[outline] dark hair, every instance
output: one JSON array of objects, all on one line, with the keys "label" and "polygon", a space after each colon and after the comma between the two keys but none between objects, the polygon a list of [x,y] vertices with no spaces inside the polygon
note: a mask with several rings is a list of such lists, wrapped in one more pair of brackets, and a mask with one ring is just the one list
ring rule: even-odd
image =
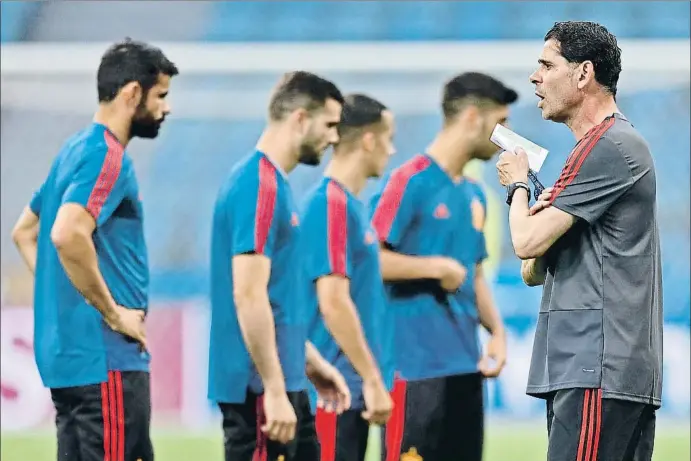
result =
[{"label": "dark hair", "polygon": [[364,94],[348,94],[345,98],[341,115],[341,120],[338,127],[339,137],[343,140],[352,134],[360,132],[362,128],[376,124],[382,121],[382,114],[387,108],[384,104]]},{"label": "dark hair", "polygon": [[603,26],[594,22],[576,21],[569,21],[565,22],[557,22],[547,33],[544,38],[545,42],[554,39],[559,45],[561,55],[570,63],[581,63],[585,61],[592,61],[594,69],[595,80],[614,96],[616,96],[618,79],[621,71],[621,50],[618,45],[616,37]]},{"label": "dark hair", "polygon": [[457,115],[467,104],[481,105],[487,102],[499,105],[508,105],[514,103],[518,98],[518,94],[514,90],[507,87],[500,81],[486,74],[475,72],[468,72],[459,75],[448,81],[444,86],[442,102],[442,108],[445,119],[450,119]]},{"label": "dark hair", "polygon": [[269,106],[269,116],[271,120],[280,120],[287,114],[299,108],[304,108],[310,111],[323,107],[327,99],[332,99],[342,104],[344,100],[340,91],[334,83],[316,75],[305,71],[296,71],[290,73],[286,73],[279,82],[271,98]]},{"label": "dark hair", "polygon": [[111,46],[102,57],[97,74],[97,85],[99,102],[108,102],[113,100],[124,86],[131,82],[139,82],[145,94],[157,83],[160,73],[172,77],[179,73],[177,68],[163,53],[160,49],[141,42],[127,39]]}]

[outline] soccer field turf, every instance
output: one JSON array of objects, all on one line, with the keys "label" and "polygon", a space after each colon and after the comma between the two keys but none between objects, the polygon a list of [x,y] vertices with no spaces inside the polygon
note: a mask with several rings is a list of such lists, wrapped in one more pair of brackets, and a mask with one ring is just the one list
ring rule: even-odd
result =
[{"label": "soccer field turf", "polygon": [[[543,425],[531,423],[526,425],[510,424],[488,424],[485,454],[484,461],[544,461],[546,451],[546,437]],[[158,431],[153,434],[157,461],[223,461],[221,433],[190,434],[180,431]],[[19,435],[2,433],[0,461],[55,461],[55,440],[51,433],[43,433]],[[655,461],[691,461],[688,423],[675,424],[668,423],[659,425],[655,446]],[[378,448],[373,446],[375,452],[369,454],[368,461],[376,461]]]}]

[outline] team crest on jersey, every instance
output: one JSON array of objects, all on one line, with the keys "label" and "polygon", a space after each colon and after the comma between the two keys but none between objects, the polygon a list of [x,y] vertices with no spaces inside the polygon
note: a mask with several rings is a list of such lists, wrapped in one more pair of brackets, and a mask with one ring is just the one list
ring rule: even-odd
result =
[{"label": "team crest on jersey", "polygon": [[484,227],[485,217],[485,212],[484,208],[480,202],[477,198],[473,198],[471,202],[471,208],[472,224],[474,228],[478,231],[482,231]]},{"label": "team crest on jersey", "polygon": [[411,447],[408,452],[405,453],[401,455],[400,460],[401,461],[423,461],[423,457],[419,455],[416,448],[415,447]]},{"label": "team crest on jersey", "polygon": [[434,217],[438,219],[448,219],[450,216],[450,212],[448,208],[445,203],[441,203],[435,208],[434,213]]},{"label": "team crest on jersey", "polygon": [[299,226],[299,218],[296,212],[293,212],[291,216],[291,224],[294,228],[295,227]]}]

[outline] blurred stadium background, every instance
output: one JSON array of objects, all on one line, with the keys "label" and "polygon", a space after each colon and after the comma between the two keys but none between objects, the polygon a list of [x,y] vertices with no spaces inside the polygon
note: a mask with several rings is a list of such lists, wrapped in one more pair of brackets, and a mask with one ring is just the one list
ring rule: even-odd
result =
[{"label": "blurred stadium background", "polygon": [[[410,1],[267,2],[57,1],[31,2],[4,1],[0,4],[2,52],[2,211],[2,387],[1,391],[2,461],[47,461],[55,458],[51,399],[37,375],[32,354],[31,280],[11,242],[10,229],[33,190],[40,184],[65,136],[89,122],[96,104],[95,69],[108,43],[129,36],[159,44],[183,71],[171,88],[173,113],[158,140],[131,143],[145,201],[146,227],[152,270],[150,336],[157,459],[164,461],[220,461],[222,443],[216,412],[206,399],[207,271],[211,210],[217,187],[232,164],[251,148],[262,127],[269,92],[280,73],[298,68],[315,71],[335,80],[344,91],[365,91],[386,102],[398,115],[397,154],[389,165],[392,169],[423,149],[440,124],[439,105],[441,83],[456,72],[476,70],[492,73],[517,89],[522,97],[512,111],[513,128],[552,151],[540,175],[546,184],[555,179],[574,140],[565,127],[542,121],[528,79],[536,63],[545,31],[558,20],[596,20],[618,35],[623,52],[623,70],[618,99],[621,109],[650,142],[658,170],[658,200],[664,259],[665,339],[665,388],[656,448],[656,461],[689,461],[689,142],[689,2],[432,2]],[[508,238],[503,194],[491,164],[471,164],[467,173],[481,180],[489,196],[488,241],[494,295],[509,328],[509,362],[501,378],[487,384],[488,415],[487,461],[538,461],[544,458],[546,439],[542,403],[523,395],[540,290],[523,287]],[[290,178],[299,197],[323,171],[299,167]]]}]

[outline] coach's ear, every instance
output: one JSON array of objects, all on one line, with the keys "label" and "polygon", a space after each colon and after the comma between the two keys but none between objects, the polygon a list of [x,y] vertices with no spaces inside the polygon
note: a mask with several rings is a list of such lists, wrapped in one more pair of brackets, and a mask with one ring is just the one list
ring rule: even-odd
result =
[{"label": "coach's ear", "polygon": [[578,80],[577,85],[578,89],[584,89],[590,82],[595,80],[595,75],[594,66],[591,61],[587,60],[580,64],[577,70]]}]

